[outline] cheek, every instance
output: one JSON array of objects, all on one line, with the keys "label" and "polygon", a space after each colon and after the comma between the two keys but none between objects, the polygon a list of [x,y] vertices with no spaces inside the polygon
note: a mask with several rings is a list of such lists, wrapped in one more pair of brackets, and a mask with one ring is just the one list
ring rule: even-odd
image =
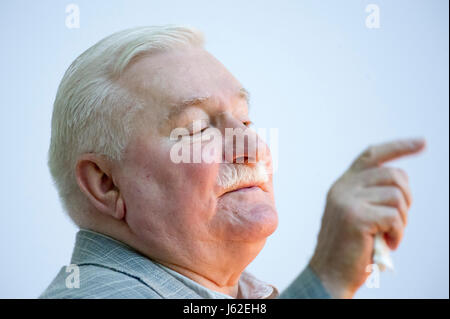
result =
[{"label": "cheek", "polygon": [[174,163],[170,157],[170,149],[174,144],[168,144],[164,153],[165,154],[159,166],[165,173],[165,176],[160,180],[160,184],[166,187],[166,192],[173,199],[179,202],[180,206],[194,207],[201,209],[209,207],[211,199],[215,197],[215,194],[219,164],[215,163],[207,163],[203,162],[197,163]]},{"label": "cheek", "polygon": [[178,212],[179,218],[183,219],[188,224],[202,225],[214,215],[217,203],[217,195],[215,192],[218,167],[214,164],[175,164],[171,172],[176,172],[176,176],[173,180],[173,183],[167,191],[170,197],[168,200],[172,202]]},{"label": "cheek", "polygon": [[205,227],[205,223],[215,212],[217,203],[215,189],[218,168],[218,164],[191,163],[173,163],[170,158],[170,149],[161,149],[157,150],[147,150],[151,155],[141,155],[126,173],[124,177],[127,181],[124,188],[129,223],[136,227],[143,227],[156,232],[184,232],[188,229],[197,229],[201,234],[201,228]]}]

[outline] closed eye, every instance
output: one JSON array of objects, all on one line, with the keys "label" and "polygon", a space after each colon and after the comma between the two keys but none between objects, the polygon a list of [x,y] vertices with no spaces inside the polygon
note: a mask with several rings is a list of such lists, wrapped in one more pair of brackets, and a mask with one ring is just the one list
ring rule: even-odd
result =
[{"label": "closed eye", "polygon": [[194,136],[194,135],[202,133],[207,129],[210,127],[208,126],[204,126],[206,127],[203,127],[200,131],[194,132],[191,133],[190,136]]},{"label": "closed eye", "polygon": [[189,136],[193,136],[197,134],[199,134],[203,132],[207,129],[208,129],[210,125],[208,120],[203,119],[201,120],[194,120],[193,123],[192,121],[188,127],[189,133],[190,131]]}]

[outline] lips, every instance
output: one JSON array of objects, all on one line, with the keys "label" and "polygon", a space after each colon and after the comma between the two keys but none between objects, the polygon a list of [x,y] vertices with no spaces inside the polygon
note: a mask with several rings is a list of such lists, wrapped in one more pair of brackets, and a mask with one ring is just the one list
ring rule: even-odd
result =
[{"label": "lips", "polygon": [[245,184],[243,185],[239,185],[235,187],[233,187],[223,192],[222,196],[223,195],[230,193],[237,192],[245,192],[254,191],[260,189],[264,191],[265,191],[262,184]]},{"label": "lips", "polygon": [[242,191],[243,192],[254,190],[260,188],[257,186],[250,186],[246,187],[238,188],[237,189],[229,191],[230,192]]}]

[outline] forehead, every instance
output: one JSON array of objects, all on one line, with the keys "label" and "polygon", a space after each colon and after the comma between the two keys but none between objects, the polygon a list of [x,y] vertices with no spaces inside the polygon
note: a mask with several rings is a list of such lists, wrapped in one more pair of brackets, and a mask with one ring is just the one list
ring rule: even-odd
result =
[{"label": "forehead", "polygon": [[181,48],[167,52],[158,52],[143,56],[129,64],[120,80],[130,91],[138,96],[145,104],[169,107],[200,97],[210,97],[222,99],[239,98],[246,97],[246,92],[238,81],[221,63],[205,50],[200,48]]}]

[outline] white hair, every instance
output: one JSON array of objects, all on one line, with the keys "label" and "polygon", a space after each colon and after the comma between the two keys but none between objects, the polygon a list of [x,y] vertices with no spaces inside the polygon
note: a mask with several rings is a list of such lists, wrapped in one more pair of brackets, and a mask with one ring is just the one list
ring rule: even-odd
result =
[{"label": "white hair", "polygon": [[124,149],[132,132],[134,118],[137,111],[143,108],[142,103],[117,82],[121,74],[132,59],[142,54],[170,50],[184,45],[202,47],[204,42],[202,33],[192,27],[171,25],[132,28],[115,33],[98,42],[83,53],[72,63],[65,73],[58,88],[53,111],[48,164],[62,203],[69,215],[76,224],[80,224],[84,218],[81,216],[88,206],[76,182],[75,169],[77,158],[84,153],[96,153],[106,156],[112,160],[120,160]]}]

